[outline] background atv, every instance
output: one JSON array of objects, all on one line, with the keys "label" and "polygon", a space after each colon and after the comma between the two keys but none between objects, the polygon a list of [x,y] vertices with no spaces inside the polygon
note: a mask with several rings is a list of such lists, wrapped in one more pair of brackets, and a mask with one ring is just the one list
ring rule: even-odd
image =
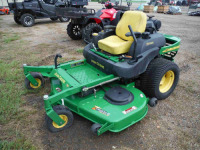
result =
[{"label": "background atv", "polygon": [[5,15],[5,14],[9,15],[10,13],[9,9],[4,7],[0,7],[0,15]]},{"label": "background atv", "polygon": [[[26,27],[30,27],[34,25],[35,21],[35,19],[49,18],[53,21],[55,21],[58,19],[62,22],[66,22],[70,20],[66,17],[60,17],[56,16],[55,9],[55,5],[65,4],[65,1],[63,0],[24,0],[24,2],[16,2],[16,0],[12,3],[9,3],[8,0],[7,0],[10,10],[13,10],[14,12],[14,20],[17,24],[21,24]],[[86,4],[87,2],[83,3]]]},{"label": "background atv", "polygon": [[56,15],[58,16],[69,17],[71,20],[67,27],[67,33],[71,39],[75,40],[79,40],[83,38],[83,39],[86,43],[90,43],[92,39],[92,34],[100,32],[106,25],[116,25],[120,18],[122,11],[125,11],[130,9],[130,7],[124,6],[114,6],[112,3],[108,2],[104,4],[106,8],[100,9],[96,13],[94,9],[79,8],[57,7],[56,10]]}]

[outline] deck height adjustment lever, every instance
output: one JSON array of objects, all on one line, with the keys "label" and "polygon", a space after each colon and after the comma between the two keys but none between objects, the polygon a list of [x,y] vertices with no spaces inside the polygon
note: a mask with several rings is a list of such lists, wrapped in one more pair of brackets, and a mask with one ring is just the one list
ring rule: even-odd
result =
[{"label": "deck height adjustment lever", "polygon": [[61,58],[63,57],[59,54],[56,54],[54,61],[55,65],[55,68],[56,70],[58,65],[57,62],[58,57]]}]

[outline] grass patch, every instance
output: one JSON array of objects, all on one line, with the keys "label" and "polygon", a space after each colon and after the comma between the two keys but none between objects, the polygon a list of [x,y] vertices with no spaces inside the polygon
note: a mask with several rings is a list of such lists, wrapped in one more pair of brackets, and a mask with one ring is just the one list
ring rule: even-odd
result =
[{"label": "grass patch", "polygon": [[17,34],[13,34],[13,35],[6,37],[4,40],[5,43],[9,43],[13,41],[19,40],[20,38],[21,37]]},{"label": "grass patch", "polygon": [[[34,55],[30,55],[30,52],[28,48],[29,43],[22,41],[24,40],[20,40],[20,35],[16,33],[12,33],[0,32],[0,71],[0,90],[1,88],[0,97],[1,97],[0,104],[0,124],[3,131],[0,140],[0,150],[19,149],[29,149],[33,150],[35,149],[29,141],[22,134],[18,133],[16,135],[16,131],[12,132],[9,130],[17,128],[15,126],[16,123],[23,121],[26,122],[31,114],[35,114],[35,110],[24,110],[22,106],[26,101],[21,98],[28,93],[24,86],[24,76],[22,66],[23,63],[28,61],[30,59],[31,61]],[[15,124],[14,124],[10,122],[15,121]]]},{"label": "grass patch", "polygon": [[20,39],[20,35],[17,33],[12,33],[0,32],[0,41],[3,45],[3,43],[6,44],[7,44]]},{"label": "grass patch", "polygon": [[81,53],[83,53],[83,49],[77,49],[76,52]]},{"label": "grass patch", "polygon": [[0,76],[1,82],[0,86],[1,92],[0,96],[2,100],[0,102],[0,124],[4,124],[8,123],[9,120],[15,118],[18,113],[19,108],[21,103],[22,103],[21,98],[22,95],[25,94],[24,90],[22,90],[23,73],[20,67],[17,66],[19,66],[19,62],[15,61],[13,61],[9,64],[5,63],[2,61],[0,63],[0,71],[1,69]]},{"label": "grass patch", "polygon": [[18,133],[17,132],[16,137],[14,140],[10,141],[8,140],[4,140],[0,141],[0,149],[3,150],[26,150],[24,149],[31,150],[36,150],[36,149],[25,137]]}]

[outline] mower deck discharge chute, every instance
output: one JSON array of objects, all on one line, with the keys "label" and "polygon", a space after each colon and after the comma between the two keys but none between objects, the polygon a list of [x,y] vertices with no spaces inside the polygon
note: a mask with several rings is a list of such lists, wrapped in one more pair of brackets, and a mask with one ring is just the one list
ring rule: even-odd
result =
[{"label": "mower deck discharge chute", "polygon": [[[172,61],[179,48],[180,39],[176,37],[157,33],[161,25],[160,20],[153,20],[151,15],[148,20],[146,16],[143,12],[126,11],[123,15],[117,26],[107,26],[104,31],[94,35],[93,42],[88,44],[84,49],[84,60],[71,61],[57,65],[57,60],[62,55],[56,55],[55,60],[55,65],[51,66],[30,66],[24,65],[24,74],[26,75],[25,84],[28,89],[33,89],[38,88],[44,85],[44,77],[50,78],[51,84],[51,93],[44,96],[44,100],[46,113],[46,120],[47,128],[52,132],[60,131],[72,125],[73,119],[72,111],[86,118],[94,123],[91,128],[92,132],[99,135],[107,131],[118,132],[123,130],[144,118],[148,110],[148,103],[152,108],[157,104],[157,100],[166,98],[174,91],[179,79],[179,67]],[[120,48],[122,43],[124,49]],[[129,19],[131,16],[132,20]]]}]

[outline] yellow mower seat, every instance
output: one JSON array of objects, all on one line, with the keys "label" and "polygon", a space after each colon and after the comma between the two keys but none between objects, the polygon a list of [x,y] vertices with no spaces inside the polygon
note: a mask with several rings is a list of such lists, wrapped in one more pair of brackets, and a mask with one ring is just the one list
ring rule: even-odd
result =
[{"label": "yellow mower seat", "polygon": [[116,55],[126,53],[128,52],[133,42],[133,38],[131,37],[126,37],[125,34],[130,31],[128,27],[130,24],[134,32],[139,32],[143,33],[145,31],[147,19],[146,14],[142,12],[136,11],[126,11],[117,25],[116,30],[116,35],[113,35],[106,38],[98,41],[98,45],[100,49],[109,53]]},{"label": "yellow mower seat", "polygon": [[113,54],[117,55],[120,54],[128,52],[130,48],[132,43],[134,42],[132,41],[127,41],[123,40],[117,36],[115,35],[111,36],[110,36],[104,39],[99,41],[98,44],[98,45],[100,49],[110,53]]}]

